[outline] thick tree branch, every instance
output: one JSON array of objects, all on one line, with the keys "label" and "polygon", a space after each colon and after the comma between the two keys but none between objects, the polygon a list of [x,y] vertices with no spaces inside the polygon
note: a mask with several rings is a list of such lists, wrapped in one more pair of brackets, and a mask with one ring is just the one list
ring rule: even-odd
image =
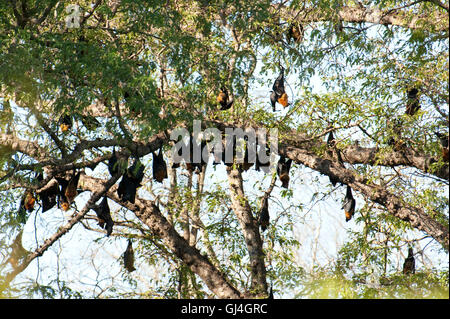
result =
[{"label": "thick tree branch", "polygon": [[[389,9],[383,10],[373,8],[342,6],[337,13],[339,20],[354,23],[368,23],[398,26],[410,29],[415,29],[422,28],[430,24],[437,26],[436,31],[446,31],[448,28],[448,15],[441,12],[435,12],[434,15],[430,14],[412,15],[403,11],[394,9],[388,10]],[[298,11],[283,7],[280,11],[280,15],[284,17],[288,16],[297,17],[296,20],[300,23],[308,23],[319,22],[329,20],[329,16],[323,13],[322,8],[314,9],[306,15],[299,15]]]},{"label": "thick tree branch", "polygon": [[264,253],[262,248],[263,244],[259,231],[259,225],[257,219],[253,216],[251,208],[244,193],[242,180],[242,176],[239,170],[227,167],[227,172],[231,196],[232,206],[234,212],[241,226],[247,248],[248,249],[251,266],[251,281],[252,279],[251,290],[257,295],[265,295],[267,291],[266,272],[264,261]]},{"label": "thick tree branch", "polygon": [[353,189],[363,194],[372,201],[381,205],[387,209],[389,213],[396,217],[409,223],[411,226],[428,234],[436,240],[448,251],[449,247],[449,231],[447,226],[441,224],[434,219],[421,208],[411,206],[395,195],[389,192],[383,187],[371,182],[366,178],[357,174],[353,171],[345,168],[329,160],[320,157],[305,150],[290,146],[286,144],[279,145],[279,153],[290,158],[297,163],[302,164],[325,175],[335,175],[339,181],[349,186]]},{"label": "thick tree branch", "polygon": [[59,229],[56,233],[46,240],[45,240],[43,244],[32,253],[28,255],[26,259],[16,268],[10,273],[6,275],[5,280],[2,284],[6,286],[20,273],[25,270],[32,261],[36,258],[40,256],[54,243],[60,238],[72,229],[72,227],[82,219],[102,196],[106,193],[109,188],[119,179],[120,175],[116,175],[107,181],[99,181],[96,188],[91,190],[92,192],[91,198],[89,199],[83,209],[65,225],[59,228]]},{"label": "thick tree branch", "polygon": [[393,151],[379,156],[379,149],[374,147],[372,148],[364,148],[357,145],[352,145],[342,149],[342,153],[344,161],[353,164],[359,164],[378,165],[390,167],[401,166],[407,166],[414,167],[426,173],[428,173],[445,180],[449,180],[449,164],[445,163],[438,171],[431,171],[431,164],[435,163],[439,160],[432,156],[417,153],[412,148],[405,148],[400,151]]},{"label": "thick tree branch", "polygon": [[20,139],[15,135],[11,134],[7,134],[3,133],[5,134],[0,134],[0,145],[9,149],[13,152],[20,152],[29,156],[39,161],[47,160],[46,154],[46,150],[40,147],[37,142],[32,142]]},{"label": "thick tree branch", "polygon": [[[189,245],[189,244],[175,229],[163,215],[153,201],[136,198],[136,203],[132,204],[128,202],[121,202],[118,197],[115,191],[117,189],[115,185],[108,193],[107,196],[121,205],[134,212],[139,219],[156,235],[160,237],[164,242],[167,248],[179,258],[195,273],[201,278],[210,290],[220,298],[242,298],[241,293],[229,283],[225,275],[212,264],[206,256],[202,255],[198,249]],[[80,182],[86,190],[97,189],[101,180],[91,177],[84,176]]]},{"label": "thick tree branch", "polygon": [[[425,173],[430,174],[445,180],[449,180],[449,164],[445,163],[438,171],[431,171],[431,164],[438,162],[438,158],[430,155],[419,153],[408,147],[403,147],[401,151],[392,151],[381,154],[381,149],[374,147],[363,148],[357,145],[351,145],[339,150],[343,155],[343,161],[352,164],[362,164],[384,166],[388,167],[405,166],[417,168]],[[331,130],[327,130],[323,133],[312,137],[297,131],[293,130],[289,132],[283,132],[283,143],[306,150],[316,149],[317,150],[327,148],[327,144],[319,138],[326,135]],[[245,131],[251,125],[237,124],[227,124],[217,121],[209,121],[213,124],[221,131],[225,131],[225,128],[240,128]],[[252,128],[257,130],[259,126],[253,125]],[[264,127],[262,124],[260,127]]]}]

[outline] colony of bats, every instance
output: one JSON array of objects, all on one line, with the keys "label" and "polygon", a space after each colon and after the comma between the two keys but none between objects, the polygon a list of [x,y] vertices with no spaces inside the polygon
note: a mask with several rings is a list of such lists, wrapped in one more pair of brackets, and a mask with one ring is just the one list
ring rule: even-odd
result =
[{"label": "colony of bats", "polygon": [[[19,222],[26,223],[26,214],[33,211],[38,200],[43,213],[55,207],[64,211],[69,210],[79,192],[78,185],[81,172],[74,171],[67,175],[55,177],[56,181],[46,187],[42,187],[42,192],[36,193],[30,189],[25,190],[19,206],[18,217]],[[128,167],[128,158],[118,153],[114,147],[107,164],[110,175],[121,174],[121,179],[118,186],[117,193],[119,199],[124,202],[135,203],[137,189],[142,186],[144,175],[144,166],[136,156],[132,165]],[[212,147],[209,151],[214,154],[213,165],[223,162],[226,166],[234,166],[241,171],[246,171],[255,165],[255,170],[260,171],[261,167],[266,173],[269,163],[262,163],[259,159],[258,153],[269,156],[270,151],[267,143],[257,151],[255,163],[249,161],[248,147],[255,147],[246,139],[244,145],[244,158],[242,163],[226,161],[224,152],[218,155]],[[272,109],[275,113],[277,103],[285,108],[290,105],[285,88],[285,70],[281,65],[279,74],[273,83],[270,98]],[[94,206],[99,226],[106,231],[106,236],[111,236],[114,224],[106,195],[99,204]],[[167,167],[163,154],[162,147],[157,153],[153,151],[152,174],[155,181],[161,183],[167,178]],[[414,116],[420,109],[419,97],[421,88],[411,87],[407,89],[405,115]],[[292,160],[280,155],[276,170],[282,187],[288,189]],[[257,214],[259,224],[263,233],[270,225],[269,203],[269,196],[264,196]],[[343,200],[343,207],[346,221],[350,221],[355,212],[356,202],[352,194],[351,187],[347,185],[346,195]],[[185,164],[188,171],[200,173],[208,164],[201,158],[200,162],[196,163],[192,159],[194,139],[191,135],[185,146],[190,148],[191,157]],[[221,111],[228,110],[233,106],[234,100],[230,95],[226,87],[222,86],[219,91],[216,99]],[[332,131],[330,131],[327,141],[327,153],[330,158],[337,159],[340,165],[344,165]],[[299,24],[293,24],[289,26],[287,35],[289,43],[292,39],[297,43],[302,42],[304,28]],[[74,124],[74,116],[66,113],[60,117],[58,123],[60,131],[64,134],[69,134]],[[123,255],[125,268],[130,272],[135,270],[134,263],[134,254],[131,240],[129,240],[126,250]],[[388,143],[398,150],[404,145],[400,137],[402,121],[398,119],[393,127],[395,135]],[[449,162],[449,136],[436,131],[441,147],[443,160]],[[94,116],[79,116],[78,118],[88,130],[96,130],[101,124]],[[404,274],[414,273],[414,256],[411,248],[403,269]],[[233,146],[233,160],[236,155],[236,138],[231,140],[225,139],[222,143],[223,150]],[[330,182],[334,187],[340,180],[330,172],[329,177]],[[132,97],[127,90],[124,95],[125,101]],[[38,182],[43,182],[43,175],[39,174],[36,178]],[[176,169],[180,167],[180,163],[173,163],[171,168]],[[201,141],[201,150],[206,146],[206,141]],[[182,156],[180,147],[178,155]]]}]

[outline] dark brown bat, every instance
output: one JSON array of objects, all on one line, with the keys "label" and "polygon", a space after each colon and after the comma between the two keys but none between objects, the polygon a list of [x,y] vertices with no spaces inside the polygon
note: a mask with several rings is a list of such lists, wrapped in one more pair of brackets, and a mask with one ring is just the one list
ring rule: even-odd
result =
[{"label": "dark brown bat", "polygon": [[355,211],[356,202],[352,195],[351,187],[347,185],[346,195],[344,199],[344,203],[343,204],[342,209],[344,209],[346,220],[347,223],[352,217]]},{"label": "dark brown bat", "polygon": [[111,217],[110,212],[110,210],[106,196],[104,196],[104,197],[100,204],[94,208],[95,213],[96,212],[98,219],[98,225],[102,228],[106,230],[107,232],[106,236],[110,236],[111,232],[112,233],[114,222]]},{"label": "dark brown bat", "polygon": [[254,144],[250,144],[247,140],[244,145],[245,149],[244,158],[243,163],[240,164],[240,168],[242,171],[246,171],[250,169],[254,164],[255,163],[250,162],[249,159],[249,147],[252,147],[252,145],[254,150]]},{"label": "dark brown bat", "polygon": [[406,114],[412,116],[417,113],[417,112],[420,108],[419,99],[417,95],[418,95],[419,91],[417,88],[412,88],[408,90],[407,95]]},{"label": "dark brown bat", "polygon": [[18,221],[24,224],[26,223],[27,217],[27,212],[32,212],[34,208],[35,200],[35,198],[33,194],[30,190],[26,190],[21,199],[18,212],[17,211]]},{"label": "dark brown bat", "polygon": [[73,202],[75,198],[78,194],[77,187],[78,189],[78,184],[80,176],[81,173],[79,172],[75,174],[74,175],[69,181],[65,190],[64,194],[66,198],[69,205]]},{"label": "dark brown bat", "polygon": [[128,158],[125,156],[120,154],[115,151],[115,147],[113,147],[113,151],[109,160],[108,161],[108,170],[112,177],[113,176],[118,173],[122,174],[125,170],[127,166],[128,162]]},{"label": "dark brown bat", "polygon": [[135,198],[138,186],[136,184],[129,176],[128,172],[125,172],[123,175],[121,180],[119,184],[117,192],[120,199],[125,202],[127,201],[133,203],[135,203]]},{"label": "dark brown bat", "polygon": [[229,101],[229,97],[227,89],[223,87],[221,87],[220,91],[217,97],[217,101],[221,106],[220,110],[225,110],[230,109],[234,101],[233,100]]},{"label": "dark brown bat", "polygon": [[159,154],[157,154],[153,152],[153,161],[152,165],[153,171],[153,179],[160,183],[162,183],[164,179],[168,178],[167,170],[167,166],[165,162],[163,157],[162,148],[159,150]]},{"label": "dark brown bat", "polygon": [[130,272],[132,272],[136,270],[136,269],[134,266],[134,253],[131,240],[129,238],[127,247],[123,255],[124,261],[124,267]]},{"label": "dark brown bat", "polygon": [[58,204],[58,208],[63,209],[61,210],[66,211],[70,208],[70,204],[65,194],[69,182],[64,178],[58,177],[56,177],[57,182],[58,180],[58,185],[59,191],[57,200]]},{"label": "dark brown bat", "polygon": [[43,191],[39,194],[39,196],[42,202],[42,212],[47,212],[45,211],[49,210],[55,206],[57,202],[57,198],[59,191],[58,185],[59,184],[55,183],[51,187]]},{"label": "dark brown bat", "polygon": [[[270,165],[270,150],[267,143],[266,143],[263,145],[259,145],[258,141],[257,143],[258,147],[258,152],[256,158],[255,165],[255,169],[256,171],[260,171],[260,168],[264,168],[263,169],[266,173]],[[260,159],[259,159],[261,155],[262,157],[265,151],[265,154],[268,159],[267,163],[262,163]]]},{"label": "dark brown bat", "polygon": [[[337,157],[340,164],[344,164],[341,157],[340,152],[335,146],[336,146],[336,141],[334,137],[333,132],[331,131],[328,136],[327,143],[328,148],[329,148],[327,152],[330,157],[333,158],[333,155],[335,151],[337,156]],[[337,182],[339,182],[339,180],[335,175],[331,174],[328,177],[333,187],[336,186]]]},{"label": "dark brown bat", "polygon": [[[202,167],[206,165],[208,163],[203,160],[203,156],[202,155],[199,161],[195,160],[194,157],[194,138],[191,134],[191,136],[189,140],[190,154],[190,158],[188,162],[186,162],[186,166],[188,170],[194,172],[194,171],[198,172],[202,172]],[[201,154],[201,156],[203,152],[203,149],[206,145],[206,141],[202,140],[200,146]]]},{"label": "dark brown bat", "polygon": [[288,106],[288,97],[285,91],[284,82],[284,69],[282,66],[279,75],[273,84],[270,98],[272,106],[273,111],[275,111],[275,107],[277,101],[279,103],[284,107]]},{"label": "dark brown bat", "polygon": [[301,24],[297,24],[293,23],[289,26],[287,37],[288,37],[289,44],[293,38],[296,43],[300,43],[303,39],[304,33],[304,29],[302,25]]},{"label": "dark brown bat", "polygon": [[140,186],[144,176],[144,171],[145,167],[144,166],[140,161],[139,159],[135,159],[135,160],[132,166],[128,169],[128,173],[130,177],[135,183],[138,187]]},{"label": "dark brown bat", "polygon": [[403,274],[414,274],[415,272],[415,260],[413,256],[413,250],[410,246],[408,249],[408,256],[405,260],[403,266]]},{"label": "dark brown bat", "polygon": [[289,186],[289,179],[290,181],[289,173],[292,162],[292,158],[287,160],[284,156],[281,156],[277,165],[277,173],[282,183],[282,187],[284,188],[288,188]]},{"label": "dark brown bat", "polygon": [[270,223],[270,217],[268,207],[268,199],[266,196],[263,200],[261,208],[259,214],[259,224],[263,232],[266,230]]},{"label": "dark brown bat", "polygon": [[111,176],[113,176],[119,172],[118,161],[117,152],[116,154],[115,147],[113,147],[113,152],[109,160],[108,161],[108,170]]},{"label": "dark brown bat", "polygon": [[122,179],[118,187],[118,194],[119,198],[123,201],[127,201],[135,204],[135,199],[137,188],[141,186],[141,183],[144,176],[144,167],[140,161],[136,159],[133,165],[127,169],[127,171],[123,174]]}]

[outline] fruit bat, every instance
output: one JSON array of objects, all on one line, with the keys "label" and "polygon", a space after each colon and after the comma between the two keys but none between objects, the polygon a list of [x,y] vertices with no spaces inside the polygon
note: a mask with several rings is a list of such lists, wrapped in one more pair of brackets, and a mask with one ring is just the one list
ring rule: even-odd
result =
[{"label": "fruit bat", "polygon": [[162,148],[160,148],[158,156],[157,154],[153,152],[153,167],[152,165],[153,171],[153,179],[157,181],[158,182],[162,183],[164,179],[168,177],[167,171],[167,167],[163,157]]},{"label": "fruit bat", "polygon": [[68,130],[72,127],[72,119],[69,115],[65,114],[61,116],[58,122],[59,125],[62,132],[66,132]]},{"label": "fruit bat", "polygon": [[249,146],[251,146],[247,140],[245,143],[245,150],[243,163],[240,163],[240,168],[241,170],[246,171],[250,169],[254,164],[255,163],[249,162]]},{"label": "fruit bat", "polygon": [[265,197],[263,200],[259,215],[259,225],[261,226],[261,230],[264,232],[269,225],[270,221],[270,217],[268,207],[268,197]]},{"label": "fruit bat", "polygon": [[[333,157],[333,149],[335,150],[337,154],[338,160],[341,164],[343,163],[341,157],[340,153],[338,149],[335,149],[336,142],[334,136],[332,132],[330,132],[328,136],[327,143],[327,145],[329,149],[327,152],[330,157]],[[328,177],[333,186],[334,188],[339,180],[335,175],[334,175],[330,174]]]},{"label": "fruit bat", "polygon": [[31,191],[26,191],[24,201],[24,207],[28,212],[32,212],[34,208],[35,201],[36,199],[34,195]]},{"label": "fruit bat", "polygon": [[30,190],[26,190],[21,199],[19,209],[17,214],[19,222],[24,223],[26,223],[26,212],[32,212],[34,208],[35,200],[36,200],[34,194]]},{"label": "fruit bat", "polygon": [[300,43],[303,39],[304,33],[304,29],[302,25],[300,24],[296,24],[292,23],[289,27],[287,36],[289,43],[290,43],[293,38],[296,43]]},{"label": "fruit bat", "polygon": [[124,267],[130,272],[132,272],[136,270],[134,266],[134,253],[131,240],[129,238],[127,247],[123,255],[124,261]]},{"label": "fruit bat", "polygon": [[57,183],[54,183],[52,186],[45,190],[40,193],[39,196],[42,202],[42,212],[46,212],[46,211],[51,209],[52,208],[56,205],[56,199],[59,192],[59,188]]},{"label": "fruit bat", "polygon": [[127,161],[126,158],[117,155],[117,152],[115,151],[115,147],[113,147],[113,152],[109,160],[108,161],[108,170],[112,177],[113,176],[118,173],[123,171]]},{"label": "fruit bat", "polygon": [[196,171],[200,172],[202,171],[202,167],[208,163],[203,160],[203,150],[206,145],[206,141],[202,140],[200,145],[201,155],[200,162],[194,162],[194,138],[192,135],[189,139],[190,154],[190,158],[188,162],[186,162],[186,166],[189,171]]},{"label": "fruit bat", "polygon": [[220,140],[219,145],[222,144],[222,149],[220,150],[216,150],[215,145],[211,148],[211,153],[213,153],[214,158],[213,165],[217,165],[220,164],[224,155],[224,148],[222,140],[221,142]]},{"label": "fruit bat", "polygon": [[[232,138],[225,138],[225,145],[224,150],[222,154],[222,160],[226,166],[230,166],[229,167],[233,166],[235,155],[236,157],[236,136],[234,135],[233,134]],[[232,153],[231,160],[229,157],[227,160],[227,153],[228,155],[231,151]]]},{"label": "fruit bat", "polygon": [[282,66],[279,75],[273,84],[270,98],[272,106],[272,108],[275,112],[275,105],[277,101],[279,103],[285,107],[288,105],[288,97],[285,91],[284,82],[284,69]]},{"label": "fruit bat", "polygon": [[334,147],[336,142],[335,143],[335,139],[332,131],[330,131],[330,132],[327,139],[327,145],[329,148],[333,148]]},{"label": "fruit bat", "polygon": [[130,177],[135,183],[138,187],[140,186],[144,176],[144,166],[140,161],[139,159],[136,159],[133,164],[129,169],[128,167],[128,173]]},{"label": "fruit bat", "polygon": [[128,201],[134,204],[135,203],[135,199],[137,188],[141,186],[141,183],[144,176],[144,167],[140,161],[136,159],[132,166],[128,168],[126,172],[124,173],[121,181],[118,187],[118,194],[119,198],[123,201]]},{"label": "fruit bat", "polygon": [[273,112],[277,111],[276,110],[276,102],[278,101],[278,97],[276,93],[274,92],[276,91],[271,91],[270,100],[272,107]]},{"label": "fruit bat", "polygon": [[115,149],[115,147],[113,147],[113,152],[108,162],[108,170],[111,176],[113,176],[119,172],[118,161],[117,155]]},{"label": "fruit bat", "polygon": [[[44,212],[52,208],[56,205],[56,199],[59,192],[59,188],[57,183],[53,183],[52,186],[51,186],[44,190],[39,193],[39,197],[42,203],[41,205],[42,207],[42,212]],[[43,175],[41,172],[37,177],[37,181],[42,182],[43,180]]]},{"label": "fruit bat", "polygon": [[[259,172],[261,167],[267,174],[268,169],[270,165],[270,160],[267,161],[267,163],[262,163],[259,158],[260,153],[262,155],[265,150],[266,157],[269,159],[270,157],[270,150],[268,147],[267,143],[263,144],[265,145],[260,145],[258,146],[259,148],[256,158],[255,163],[255,170]],[[259,144],[258,142],[257,145]]]},{"label": "fruit bat", "polygon": [[130,179],[128,172],[125,172],[122,177],[122,179],[120,183],[119,184],[117,192],[119,197],[122,201],[126,201],[130,202],[134,204],[135,203],[135,199],[137,188],[138,187],[135,183],[131,177]]},{"label": "fruit bat", "polygon": [[403,266],[403,274],[414,274],[415,272],[415,260],[413,256],[413,250],[410,246],[408,249],[408,256],[405,260]]},{"label": "fruit bat", "polygon": [[73,175],[71,179],[70,179],[64,192],[64,194],[66,198],[69,205],[73,202],[75,198],[78,194],[77,187],[78,189],[78,184],[80,176],[81,173],[79,172]]},{"label": "fruit bat", "polygon": [[173,161],[172,162],[172,168],[175,169],[179,167],[180,167],[181,161],[181,160],[183,157],[183,150],[187,149],[187,145],[183,139],[183,138],[181,135],[178,139],[178,140],[173,139],[175,150],[177,154],[178,158],[177,157],[177,162],[175,162],[175,157],[176,157],[174,153],[171,153]]},{"label": "fruit bat", "polygon": [[285,93],[284,82],[284,69],[285,68],[281,67],[280,73],[273,85],[272,89],[277,95],[277,96],[281,97],[282,94]]},{"label": "fruit bat", "polygon": [[190,135],[188,143],[190,152],[189,159],[186,163],[187,170],[190,171],[194,171],[196,168],[197,167],[195,163],[193,163],[193,150],[194,152],[193,137],[191,136]]},{"label": "fruit bat", "polygon": [[59,190],[58,197],[58,208],[63,209],[61,210],[66,211],[69,209],[70,205],[70,204],[65,195],[67,187],[69,182],[63,178],[56,177],[57,180],[59,185],[58,186]]},{"label": "fruit bat", "polygon": [[235,100],[229,101],[228,102],[229,96],[227,91],[225,87],[221,87],[220,91],[217,97],[217,101],[221,106],[220,110],[225,110],[229,109],[232,105],[234,101]]},{"label": "fruit bat", "polygon": [[441,146],[442,157],[444,161],[449,162],[449,136],[441,133],[439,132],[435,132],[435,134],[439,139]]},{"label": "fruit bat", "polygon": [[289,184],[290,177],[289,176],[289,171],[292,163],[292,159],[288,159],[288,160],[283,156],[281,156],[277,165],[277,173],[280,178],[280,180],[282,183],[282,187],[287,188],[288,188]]},{"label": "fruit bat", "polygon": [[419,92],[417,88],[413,88],[409,90],[408,89],[407,95],[406,114],[412,116],[420,109],[419,99],[417,96],[418,92]]},{"label": "fruit bat", "polygon": [[[254,163],[249,162],[249,147],[253,147],[254,150],[254,143],[250,144],[248,140],[248,136],[244,136],[244,140],[242,144],[243,148],[244,155],[241,163],[237,163],[237,166],[240,171],[246,171],[250,169],[254,164]],[[235,146],[234,144],[235,149],[237,146],[236,141],[238,140],[234,136]],[[236,157],[237,152],[236,150],[234,154]]]},{"label": "fruit bat", "polygon": [[355,208],[356,202],[352,195],[351,188],[351,187],[347,185],[347,189],[345,198],[344,199],[344,203],[342,207],[342,209],[344,209],[346,220],[347,223],[352,217],[355,211]]},{"label": "fruit bat", "polygon": [[98,218],[98,225],[102,228],[106,230],[107,232],[106,236],[110,236],[111,232],[112,233],[114,222],[111,217],[110,212],[110,210],[106,196],[105,195],[103,199],[99,205],[93,208],[96,213]]}]

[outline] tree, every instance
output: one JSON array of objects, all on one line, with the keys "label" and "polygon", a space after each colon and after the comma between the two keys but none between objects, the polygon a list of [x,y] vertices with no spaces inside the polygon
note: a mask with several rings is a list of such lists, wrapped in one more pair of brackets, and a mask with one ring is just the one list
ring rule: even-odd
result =
[{"label": "tree", "polygon": [[[1,95],[0,144],[1,244],[5,253],[0,280],[4,296],[22,295],[14,288],[15,278],[71,232],[103,233],[107,217],[100,207],[108,202],[114,230],[106,239],[92,239],[96,244],[130,239],[142,264],[163,268],[164,278],[148,289],[144,296],[181,297],[256,298],[267,297],[271,285],[275,294],[291,289],[293,296],[325,296],[316,289],[323,278],[330,279],[336,293],[326,297],[406,296],[401,291],[413,282],[420,297],[439,290],[438,296],[448,295],[448,264],[416,270],[414,275],[404,275],[395,266],[394,257],[414,245],[416,257],[427,255],[421,241],[431,239],[439,258],[449,254],[448,209],[448,102],[448,3],[439,1],[277,1],[143,1],[107,0],[67,2],[58,1],[11,0],[0,3],[1,28],[0,71]],[[243,168],[244,164],[215,165],[211,163],[172,165],[172,133],[181,126],[192,132],[195,120],[199,120],[203,129],[278,129],[278,154],[289,161],[287,188],[283,187],[276,172]],[[307,271],[294,262],[296,250],[302,245],[295,231],[316,203],[333,203],[338,211],[347,188],[351,189],[357,208],[347,223],[349,239],[326,268]],[[83,296],[75,286],[59,284],[28,287],[30,293],[39,292],[47,296]],[[168,177],[161,183],[153,180],[152,163],[161,148],[165,155]],[[268,198],[269,224],[264,233],[259,224],[259,212]],[[97,282],[103,296],[128,295],[112,284],[107,289]],[[309,201],[300,190],[299,180],[318,189]],[[284,87],[274,86],[277,95],[273,112],[269,93],[276,78],[284,80]],[[35,240],[11,263],[24,236]],[[378,269],[377,292],[368,284],[372,268]],[[56,230],[50,226],[52,218],[60,218]],[[124,273],[134,286],[133,272]],[[434,133],[447,135],[447,144]],[[43,212],[44,201],[53,208]],[[116,165],[107,165],[115,155]],[[78,184],[72,181],[80,173]],[[336,215],[345,218],[343,210]]]}]

